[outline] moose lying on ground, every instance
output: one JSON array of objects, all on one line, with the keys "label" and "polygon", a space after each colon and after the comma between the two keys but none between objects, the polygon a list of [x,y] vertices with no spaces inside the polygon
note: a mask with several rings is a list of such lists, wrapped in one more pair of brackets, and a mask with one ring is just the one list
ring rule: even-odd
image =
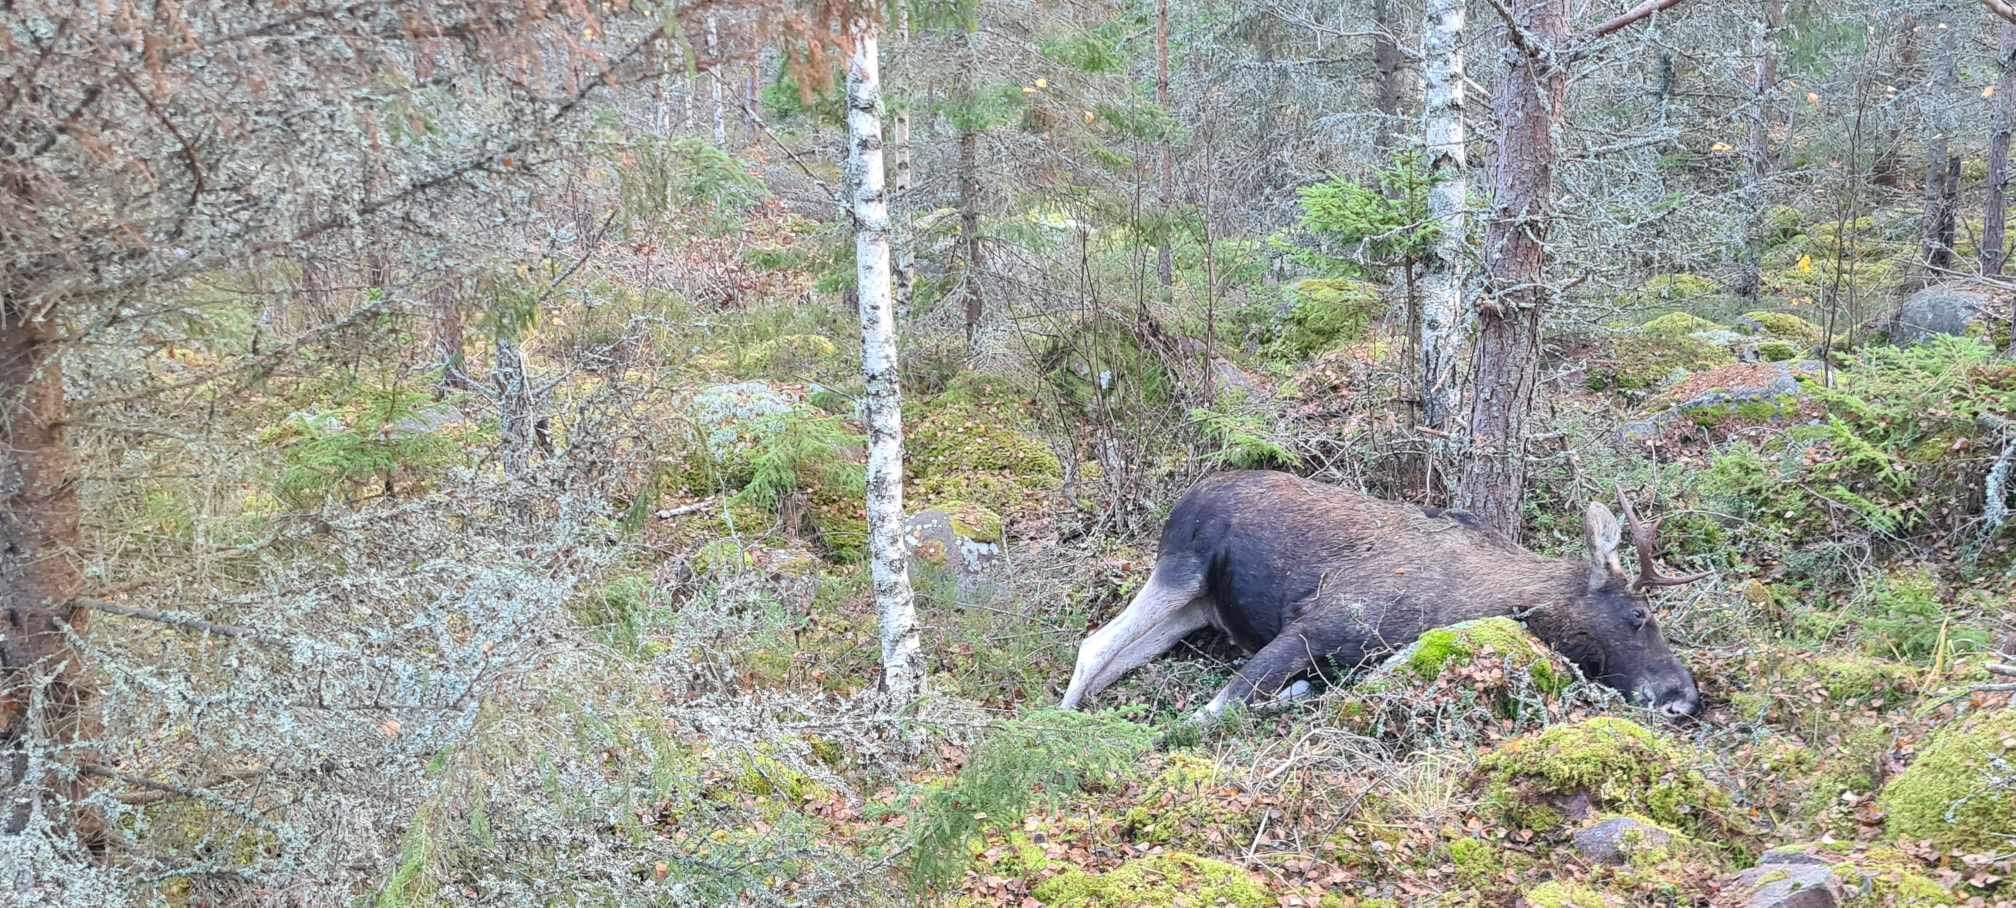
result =
[{"label": "moose lying on ground", "polygon": [[1670,717],[1693,715],[1701,705],[1690,671],[1670,652],[1651,613],[1647,590],[1696,581],[1707,574],[1668,578],[1654,565],[1657,526],[1644,526],[1619,490],[1638,558],[1638,576],[1627,575],[1618,558],[1620,523],[1605,506],[1591,501],[1585,518],[1586,558],[1545,558],[1518,546],[1465,512],[1429,510],[1366,496],[1281,472],[1245,471],[1210,476],[1189,490],[1169,516],[1150,578],[1124,611],[1084,641],[1062,707],[1072,708],[1209,623],[1254,655],[1203,711],[1214,716],[1229,704],[1282,694],[1285,685],[1324,663],[1346,673],[1405,646],[1430,629],[1484,616],[1511,616],[1581,669],[1586,676]]}]

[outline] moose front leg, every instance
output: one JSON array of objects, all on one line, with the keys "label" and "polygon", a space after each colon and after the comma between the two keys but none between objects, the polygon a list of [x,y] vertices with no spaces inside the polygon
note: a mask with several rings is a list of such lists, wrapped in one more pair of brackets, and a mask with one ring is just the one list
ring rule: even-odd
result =
[{"label": "moose front leg", "polygon": [[1291,627],[1263,647],[1237,671],[1234,677],[1198,714],[1204,718],[1216,717],[1231,703],[1249,704],[1257,696],[1273,697],[1281,693],[1288,683],[1308,670],[1327,651],[1321,638],[1305,630]]}]

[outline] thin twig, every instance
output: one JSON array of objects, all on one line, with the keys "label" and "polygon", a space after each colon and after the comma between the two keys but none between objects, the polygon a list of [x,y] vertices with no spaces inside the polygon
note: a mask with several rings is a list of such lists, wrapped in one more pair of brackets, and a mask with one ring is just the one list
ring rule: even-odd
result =
[{"label": "thin twig", "polygon": [[73,605],[97,612],[150,621],[218,636],[275,643],[283,642],[282,638],[256,629],[208,621],[182,614],[117,605],[97,600],[79,599],[73,601]]}]

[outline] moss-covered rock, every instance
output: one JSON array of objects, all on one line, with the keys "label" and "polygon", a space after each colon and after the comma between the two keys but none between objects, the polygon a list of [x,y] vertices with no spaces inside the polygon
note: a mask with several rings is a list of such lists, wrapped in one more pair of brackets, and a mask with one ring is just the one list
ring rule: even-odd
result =
[{"label": "moss-covered rock", "polygon": [[1513,825],[1548,833],[1597,810],[1642,815],[1657,823],[1692,834],[1733,832],[1729,795],[1706,778],[1697,754],[1627,719],[1600,717],[1551,727],[1542,732],[1506,742],[1480,759],[1477,778],[1489,806]]},{"label": "moss-covered rock", "polygon": [[[945,510],[958,507],[977,516],[1013,517],[1040,505],[1045,496],[1061,487],[1062,470],[1055,454],[1044,442],[1030,434],[1023,403],[991,385],[956,384],[921,406],[922,418],[908,430],[907,447],[911,500],[917,505]],[[989,520],[976,519],[976,530],[986,531]]]},{"label": "moss-covered rock", "polygon": [[1525,890],[1520,894],[1526,904],[1532,908],[1607,908],[1614,903],[1600,891],[1579,883],[1551,880]]},{"label": "moss-covered rock", "polygon": [[1279,355],[1297,361],[1306,360],[1338,346],[1359,340],[1385,306],[1377,285],[1352,279],[1326,279],[1312,278],[1297,282],[1293,289],[1293,298],[1282,334],[1275,345]]},{"label": "moss-covered rock", "polygon": [[1924,865],[1896,848],[1877,846],[1850,853],[1841,852],[1823,843],[1809,842],[1776,847],[1760,856],[1757,867],[1748,873],[1754,878],[1767,878],[1773,868],[1824,868],[1843,883],[1846,896],[1840,903],[1845,906],[1888,906],[1892,908],[1929,908],[1961,904],[1965,900],[1952,890],[1929,876]]},{"label": "moss-covered rock", "polygon": [[[1692,332],[1666,333],[1663,329],[1652,332],[1644,331],[1617,336],[1611,343],[1609,351],[1588,369],[1586,383],[1593,390],[1642,391],[1656,387],[1678,376],[1735,363],[1736,358],[1725,345],[1700,338]],[[1667,320],[1700,322],[1714,328],[1713,324],[1681,313],[1674,313],[1657,320],[1646,328]]]},{"label": "moss-covered rock", "polygon": [[1073,869],[1042,883],[1031,893],[1039,903],[1060,908],[1151,908],[1158,906],[1236,906],[1240,908],[1262,908],[1276,902],[1246,871],[1228,863],[1181,852],[1165,852],[1133,860],[1102,874]]},{"label": "moss-covered rock", "polygon": [[1403,652],[1402,664],[1419,679],[1432,680],[1452,666],[1472,664],[1481,659],[1496,660],[1527,673],[1538,688],[1550,694],[1559,693],[1573,678],[1559,668],[1551,651],[1517,622],[1502,616],[1464,622],[1428,631]]},{"label": "moss-covered rock", "polygon": [[1727,330],[1724,326],[1685,312],[1671,312],[1653,319],[1640,327],[1638,333],[1648,336],[1663,338],[1685,338],[1701,332],[1714,332]]},{"label": "moss-covered rock", "polygon": [[1736,323],[1738,328],[1758,336],[1811,346],[1817,345],[1822,338],[1823,332],[1819,326],[1799,316],[1788,313],[1763,310],[1756,310],[1744,314]]},{"label": "moss-covered rock", "polygon": [[1892,838],[1904,841],[1930,841],[1939,847],[1970,852],[2006,848],[2009,831],[2016,830],[2016,709],[2005,708],[1978,714],[1936,732],[1913,762],[1884,787],[1877,800],[1887,816],[1885,829]]}]

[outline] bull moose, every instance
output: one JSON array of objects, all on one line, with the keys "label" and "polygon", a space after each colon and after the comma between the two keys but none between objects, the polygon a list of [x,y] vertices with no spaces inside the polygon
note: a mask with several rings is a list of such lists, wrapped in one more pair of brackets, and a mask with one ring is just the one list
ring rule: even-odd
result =
[{"label": "bull moose", "polygon": [[1620,523],[1606,507],[1592,500],[1586,511],[1584,558],[1548,558],[1526,550],[1463,511],[1426,509],[1379,499],[1280,472],[1243,470],[1207,477],[1182,496],[1166,523],[1152,575],[1123,612],[1083,642],[1062,707],[1073,708],[1205,625],[1216,627],[1252,656],[1203,711],[1214,716],[1231,703],[1306,691],[1282,688],[1324,663],[1348,671],[1405,646],[1430,629],[1470,619],[1509,615],[1573,663],[1587,676],[1670,718],[1692,715],[1701,707],[1695,680],[1662,638],[1646,595],[1652,588],[1690,583],[1707,575],[1665,576],[1655,566],[1657,525],[1644,525],[1618,490],[1639,563],[1635,577],[1619,561]]}]

